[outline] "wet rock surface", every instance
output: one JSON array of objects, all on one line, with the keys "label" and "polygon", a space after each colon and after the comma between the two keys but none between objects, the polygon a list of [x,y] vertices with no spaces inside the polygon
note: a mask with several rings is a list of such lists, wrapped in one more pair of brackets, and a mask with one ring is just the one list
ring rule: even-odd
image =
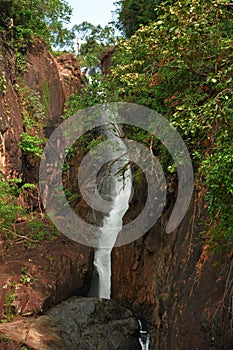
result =
[{"label": "wet rock surface", "polygon": [[136,350],[141,348],[138,339],[138,322],[130,310],[120,306],[113,300],[108,300],[92,298],[84,298],[72,297],[46,312],[46,314],[35,319],[26,319],[0,325],[0,333],[2,337],[9,338],[17,344],[24,344],[30,348],[36,350],[108,350]]}]

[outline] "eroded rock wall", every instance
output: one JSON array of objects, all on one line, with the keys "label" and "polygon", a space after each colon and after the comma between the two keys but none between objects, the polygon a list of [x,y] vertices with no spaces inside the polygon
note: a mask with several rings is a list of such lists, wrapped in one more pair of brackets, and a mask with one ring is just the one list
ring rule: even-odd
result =
[{"label": "eroded rock wall", "polygon": [[0,240],[0,262],[1,266],[0,283],[0,319],[4,321],[9,321],[14,317],[19,315],[24,316],[35,315],[39,313],[44,312],[50,307],[62,301],[75,294],[82,295],[86,295],[90,284],[92,265],[92,249],[78,244],[61,235],[58,237],[51,237],[51,241],[47,240],[35,243],[31,242],[35,246],[26,247],[22,239],[18,241],[6,240]]},{"label": "eroded rock wall", "polygon": [[[0,174],[7,178],[21,178],[27,183],[37,183],[38,177],[40,158],[32,154],[26,154],[22,152],[20,142],[25,131],[31,136],[37,135],[41,137],[48,136],[58,124],[69,95],[78,91],[82,82],[79,78],[79,70],[76,56],[71,54],[65,56],[65,60],[59,61],[53,57],[40,40],[29,45],[25,55],[16,54],[10,44],[0,41]],[[35,224],[38,235],[36,240],[29,238],[30,234],[35,233],[33,229],[29,229],[28,218],[20,218],[7,229],[0,233],[0,260],[1,264],[0,285],[0,320],[9,321],[14,317],[20,315],[26,316],[40,313],[74,294],[87,295],[92,268],[92,249],[80,245],[61,235],[53,235],[53,230],[47,223],[43,226],[41,221]],[[38,192],[34,203],[28,192],[26,200],[22,203],[27,207],[34,208],[39,205]],[[44,235],[41,231],[46,230],[45,239],[39,240]],[[26,241],[36,246],[28,247]],[[63,64],[66,64],[66,75],[64,73]],[[38,112],[37,117],[33,119],[34,112]],[[4,348],[0,339],[0,349]],[[16,349],[13,344],[11,349]]]},{"label": "eroded rock wall", "polygon": [[6,174],[10,177],[16,177],[20,175],[22,163],[22,152],[18,146],[23,129],[22,117],[18,102],[17,94],[15,90],[14,83],[16,78],[14,65],[16,59],[13,53],[9,48],[7,50],[0,42],[0,82],[1,80],[0,89],[0,173]]},{"label": "eroded rock wall", "polygon": [[[65,54],[58,58],[54,58],[39,39],[35,42],[30,44],[24,56],[19,58],[11,47],[6,43],[0,41],[0,171],[8,177],[16,177],[21,176],[26,169],[22,167],[22,152],[19,144],[20,140],[20,136],[25,130],[23,119],[26,106],[22,92],[22,85],[39,95],[44,114],[42,122],[45,136],[49,136],[57,125],[61,122],[61,119],[68,96],[79,91],[81,94],[82,81],[77,59],[74,54]],[[30,173],[38,171],[38,164],[33,164],[29,171]]]},{"label": "eroded rock wall", "polygon": [[130,244],[113,250],[112,292],[115,299],[127,305],[131,305],[147,320],[151,335],[151,349],[159,350],[198,349],[223,349],[228,350],[233,348],[232,311],[232,292],[233,282],[232,255],[217,257],[207,247],[202,233],[206,229],[204,225],[203,204],[199,202],[196,194],[188,211],[180,226],[171,234],[166,234],[165,229],[171,209],[167,209],[158,222],[144,237]]}]

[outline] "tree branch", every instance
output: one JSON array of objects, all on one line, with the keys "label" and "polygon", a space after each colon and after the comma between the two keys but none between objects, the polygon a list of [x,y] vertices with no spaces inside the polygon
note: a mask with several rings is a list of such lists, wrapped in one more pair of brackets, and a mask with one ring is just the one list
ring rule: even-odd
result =
[{"label": "tree branch", "polygon": [[6,228],[2,229],[8,232],[18,238],[19,241],[19,239],[22,240],[27,240],[31,242],[38,243],[38,240],[34,240],[29,238],[29,237],[22,235],[20,235],[13,231]]},{"label": "tree branch", "polygon": [[215,3],[216,6],[220,6],[229,7],[233,7],[233,3],[225,3],[227,4],[219,3]]}]

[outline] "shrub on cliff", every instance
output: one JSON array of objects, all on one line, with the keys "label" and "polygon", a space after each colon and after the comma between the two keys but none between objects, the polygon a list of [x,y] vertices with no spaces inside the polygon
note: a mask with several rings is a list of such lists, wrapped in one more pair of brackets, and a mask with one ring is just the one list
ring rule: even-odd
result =
[{"label": "shrub on cliff", "polygon": [[10,229],[13,223],[16,221],[17,215],[22,209],[17,203],[16,195],[14,186],[10,186],[9,182],[5,181],[0,176],[0,230],[4,229]]}]

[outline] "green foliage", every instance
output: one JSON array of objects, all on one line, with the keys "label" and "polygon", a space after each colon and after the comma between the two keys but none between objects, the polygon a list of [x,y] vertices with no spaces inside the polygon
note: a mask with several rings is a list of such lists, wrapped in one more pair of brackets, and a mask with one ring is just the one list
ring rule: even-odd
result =
[{"label": "green foliage", "polygon": [[[106,80],[105,76],[101,76],[97,77],[96,75],[95,80],[92,84],[85,87],[82,91],[82,95],[78,94],[71,95],[68,100],[63,118],[66,119],[77,111],[77,110],[82,109],[103,103],[109,101],[108,95],[109,93],[109,85]],[[112,101],[114,98],[114,94],[112,94]]]},{"label": "green foliage", "polygon": [[[233,164],[232,153],[233,118],[232,106],[233,102],[232,76],[233,72],[233,54],[232,39],[233,29],[232,14],[233,8],[227,5],[227,1],[217,2],[213,0],[207,2],[203,0],[159,2],[160,6],[156,10],[155,21],[146,26],[141,25],[134,34],[128,32],[129,40],[122,39],[119,43],[113,60],[112,74],[107,77],[101,77],[98,84],[87,87],[82,96],[72,96],[68,105],[66,116],[78,109],[84,108],[105,102],[120,101],[131,102],[143,105],[153,109],[167,117],[184,139],[192,157],[196,175],[202,180],[201,185],[207,189],[207,200],[209,220],[211,227],[209,240],[214,247],[233,249],[232,234],[232,193]],[[153,145],[153,151],[158,155],[168,172],[174,172],[174,165],[166,152],[155,139]],[[137,20],[142,14],[138,9],[142,5],[140,1],[120,1],[121,5],[133,7],[138,14]],[[150,143],[140,130],[133,130],[132,134],[137,141],[143,142],[149,147]],[[140,19],[138,23],[147,23]],[[154,13],[150,19],[153,20]]]},{"label": "green foliage", "polygon": [[[28,190],[36,188],[36,185],[29,183],[23,183],[21,179],[11,179],[6,181],[0,178],[0,229],[4,236],[11,240],[17,239],[19,238],[24,240],[24,245],[29,248],[33,248],[37,244],[45,240],[50,241],[56,238],[59,233],[50,220],[37,214],[29,213],[28,210],[23,209],[18,203],[19,195],[27,197]],[[17,229],[17,225],[14,225],[18,219],[23,217],[26,224],[22,232]],[[21,283],[25,284],[30,283],[28,275],[24,269],[22,268]]]},{"label": "green foliage", "polygon": [[46,1],[42,0],[2,0],[0,4],[0,10],[1,14],[0,27],[4,29],[9,35],[9,39],[11,39],[15,47],[22,49],[32,39],[33,35],[43,39],[48,45],[61,46],[70,45],[73,38],[73,33],[67,29],[63,27],[63,23],[69,23],[72,11],[71,8],[65,0],[50,0]]},{"label": "green foliage", "polygon": [[[151,21],[155,21],[158,15],[157,10],[162,1],[163,0],[119,0],[114,3],[117,8],[116,9],[115,14],[117,15],[116,26],[119,30],[125,34],[128,38],[131,36],[139,29],[140,25],[148,25]],[[167,6],[171,5],[175,1],[167,1]]]},{"label": "green foliage", "polygon": [[79,201],[81,198],[81,194],[79,192],[73,193],[68,189],[65,189],[65,195],[68,202],[71,207],[74,206],[76,206]]},{"label": "green foliage", "polygon": [[233,248],[233,221],[232,223],[233,212],[232,208],[226,212],[226,211],[217,217],[217,222],[214,223],[213,227],[209,229],[208,236],[210,246],[217,254],[221,254],[227,252]]},{"label": "green foliage", "polygon": [[15,300],[15,291],[8,293],[6,298],[4,310],[5,317],[2,321],[6,322],[10,322],[13,318],[15,315],[15,308],[13,304]]},{"label": "green foliage", "polygon": [[1,178],[0,179],[0,229],[10,229],[12,225],[16,220],[17,216],[21,211],[22,209],[21,207],[17,205],[16,194],[17,196],[17,191],[15,186],[10,184],[9,182],[5,181]]},{"label": "green foliage", "polygon": [[20,51],[16,51],[16,56],[15,67],[17,72],[22,74],[27,72],[26,58],[25,57]]},{"label": "green foliage", "polygon": [[43,89],[43,100],[41,103],[41,98],[39,92],[36,91],[29,88],[25,85],[21,83],[18,87],[18,93],[20,100],[21,110],[23,118],[23,124],[26,131],[35,130],[33,131],[41,132],[45,124],[45,111],[48,107],[50,100],[48,89],[46,82],[44,82]]},{"label": "green foliage", "polygon": [[30,135],[27,133],[22,133],[21,136],[20,146],[22,150],[25,154],[29,154],[28,153],[36,155],[37,157],[41,157],[43,153],[43,150],[41,146],[46,142],[46,140],[45,138],[41,139],[38,135]]},{"label": "green foliage", "polygon": [[4,74],[1,68],[0,69],[0,93],[1,91],[2,95],[5,95],[6,93],[6,79]]},{"label": "green foliage", "polygon": [[41,218],[41,217],[35,214],[31,214],[28,218],[28,222],[27,239],[25,239],[24,244],[25,246],[29,248],[33,248],[38,244],[43,241],[52,241],[57,237],[59,233],[56,228],[51,222],[50,220],[45,217],[46,218]]},{"label": "green foliage", "polygon": [[29,284],[30,282],[31,284],[31,277],[28,273],[28,268],[24,266],[24,267],[21,268],[21,274],[20,283],[24,284],[25,285]]},{"label": "green foliage", "polygon": [[21,81],[17,88],[17,92],[19,97],[23,119],[23,123],[25,132],[21,134],[20,146],[24,154],[36,155],[37,157],[41,157],[43,152],[43,146],[47,139],[39,136],[39,135],[43,135],[43,129],[45,125],[45,112],[48,111],[49,106],[50,102],[50,96],[48,86],[46,80],[43,85],[43,92],[42,101],[39,93],[25,86]]},{"label": "green foliage", "polygon": [[79,25],[75,25],[72,30],[75,32],[79,42],[80,47],[79,50],[79,64],[82,66],[93,66],[99,64],[100,58],[101,53],[105,51],[109,47],[114,46],[117,42],[117,38],[115,35],[115,29],[110,26],[105,26],[103,29],[100,25],[96,26],[88,22],[84,22]]},{"label": "green foliage", "polygon": [[207,196],[209,215],[215,218],[211,241],[232,249],[232,182],[233,172],[232,145],[233,123],[232,104],[233,100],[232,79],[232,71],[233,67],[231,37],[233,26],[229,13],[231,9],[217,5],[214,1],[185,1],[181,3],[177,1],[171,8],[165,6],[160,8],[160,14],[157,21],[146,27],[142,27],[128,40],[122,40],[118,50],[113,71],[113,78],[120,95],[124,100],[134,102],[148,106],[167,116],[182,135],[190,151],[194,156],[194,163],[196,171],[202,178],[203,185],[208,189]]}]

